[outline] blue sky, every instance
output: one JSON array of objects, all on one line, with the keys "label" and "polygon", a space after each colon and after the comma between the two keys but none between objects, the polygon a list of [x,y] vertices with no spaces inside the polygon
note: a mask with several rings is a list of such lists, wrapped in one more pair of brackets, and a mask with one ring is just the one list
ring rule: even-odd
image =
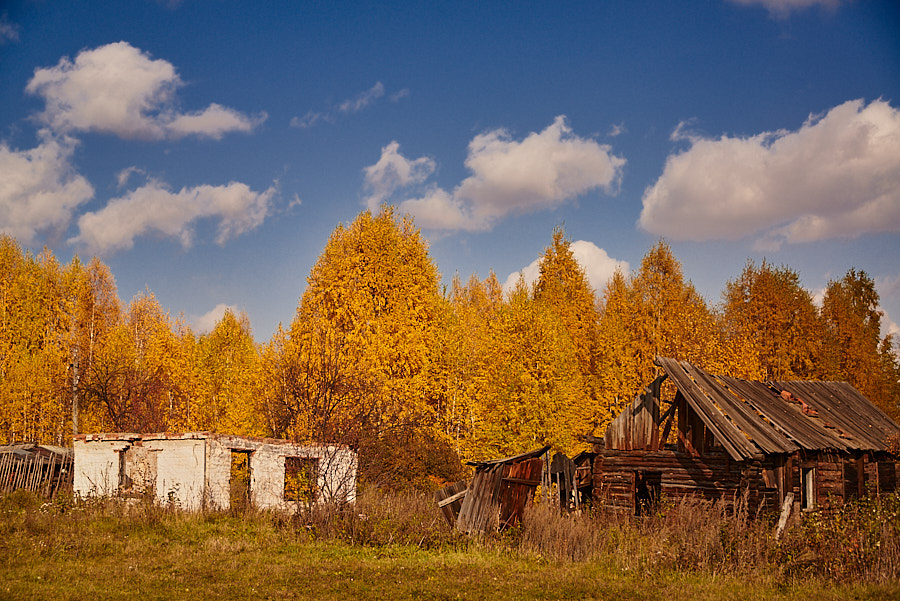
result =
[{"label": "blue sky", "polygon": [[290,323],[312,266],[336,224],[350,221],[363,209],[387,201],[415,215],[444,279],[494,270],[502,282],[522,269],[528,277],[557,224],[564,226],[597,289],[616,266],[633,269],[656,239],[667,239],[693,283],[713,304],[749,259],[790,265],[814,294],[855,266],[875,277],[889,329],[900,321],[900,6],[894,0],[716,0],[681,2],[355,3],[333,2],[58,2],[31,0],[0,4],[0,229],[35,251],[46,245],[63,261],[98,254],[112,269],[123,301],[149,288],[173,317],[182,314],[200,332],[227,306],[248,312],[257,340],[268,340],[278,323]]}]

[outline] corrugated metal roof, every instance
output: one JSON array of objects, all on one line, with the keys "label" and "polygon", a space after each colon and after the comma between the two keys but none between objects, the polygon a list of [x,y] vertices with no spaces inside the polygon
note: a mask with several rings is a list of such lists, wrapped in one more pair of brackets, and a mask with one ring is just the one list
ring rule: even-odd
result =
[{"label": "corrugated metal roof", "polygon": [[888,436],[900,434],[900,427],[847,382],[795,381],[766,383],[712,375],[688,362],[659,357],[657,363],[675,384],[688,403],[734,460],[744,460],[768,454],[793,452],[797,450],[886,451]]}]

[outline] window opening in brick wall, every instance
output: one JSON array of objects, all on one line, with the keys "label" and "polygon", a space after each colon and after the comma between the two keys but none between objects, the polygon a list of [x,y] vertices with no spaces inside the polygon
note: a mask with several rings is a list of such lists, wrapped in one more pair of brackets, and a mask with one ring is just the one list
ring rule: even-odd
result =
[{"label": "window opening in brick wall", "polygon": [[284,501],[296,501],[310,504],[316,501],[318,493],[319,460],[315,458],[303,457],[285,457]]}]

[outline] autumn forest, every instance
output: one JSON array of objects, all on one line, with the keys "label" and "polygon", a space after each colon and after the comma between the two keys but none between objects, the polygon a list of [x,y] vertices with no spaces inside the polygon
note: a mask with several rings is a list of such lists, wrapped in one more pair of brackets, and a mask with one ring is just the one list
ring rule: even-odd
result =
[{"label": "autumn forest", "polygon": [[659,355],[687,360],[714,372],[752,379],[846,379],[896,420],[900,415],[900,366],[892,338],[881,336],[880,302],[871,276],[856,268],[830,283],[818,305],[790,267],[748,262],[715,303],[703,298],[683,275],[679,262],[664,240],[650,248],[633,274],[616,273],[603,290],[592,290],[574,258],[563,230],[556,229],[541,259],[539,280],[504,293],[495,275],[455,280],[444,290],[426,242],[411,220],[384,206],[378,215],[367,212],[335,229],[313,269],[291,322],[263,344],[255,343],[247,316],[227,312],[211,332],[199,335],[164,309],[149,290],[125,304],[119,299],[112,272],[98,259],[60,264],[48,250],[33,256],[9,236],[0,236],[0,435],[5,442],[70,443],[73,434],[109,431],[146,432],[202,430],[304,441],[338,441],[360,450],[361,478],[371,483],[429,488],[459,476],[463,460],[489,458],[526,451],[545,444],[570,453],[584,447],[583,434],[602,435],[607,424],[658,371],[652,361]]}]

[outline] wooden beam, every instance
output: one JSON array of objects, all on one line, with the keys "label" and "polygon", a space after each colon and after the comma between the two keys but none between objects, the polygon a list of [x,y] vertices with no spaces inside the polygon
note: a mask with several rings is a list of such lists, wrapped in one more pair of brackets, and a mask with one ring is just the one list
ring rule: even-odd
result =
[{"label": "wooden beam", "polygon": [[501,482],[506,482],[516,484],[521,484],[535,487],[541,484],[541,480],[533,480],[511,477],[503,477]]},{"label": "wooden beam", "polygon": [[786,494],[782,507],[780,517],[775,530],[775,537],[776,541],[780,539],[784,531],[793,506],[794,496],[793,491]]},{"label": "wooden beam", "polygon": [[455,501],[465,497],[468,492],[468,489],[466,489],[442,500],[438,503],[438,507],[441,508],[454,502]]}]

